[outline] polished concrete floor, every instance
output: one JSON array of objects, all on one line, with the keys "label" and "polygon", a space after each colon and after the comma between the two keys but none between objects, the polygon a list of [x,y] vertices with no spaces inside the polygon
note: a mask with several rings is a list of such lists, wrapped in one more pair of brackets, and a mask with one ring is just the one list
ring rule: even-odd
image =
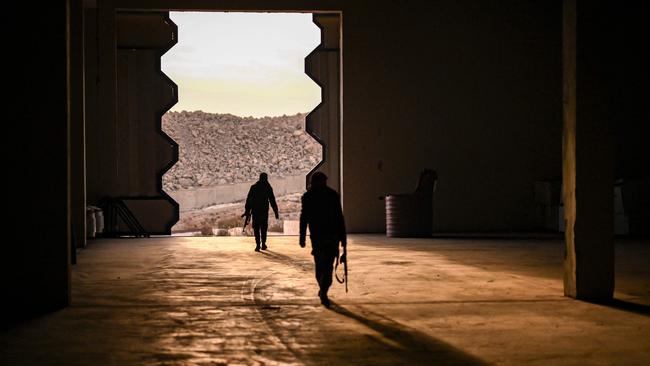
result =
[{"label": "polished concrete floor", "polygon": [[560,240],[394,239],[371,235],[351,237],[349,247],[350,270],[349,294],[337,283],[331,291],[332,309],[326,309],[319,304],[309,249],[299,249],[296,237],[271,237],[268,252],[254,253],[252,238],[169,238],[96,240],[78,254],[78,263],[73,269],[73,303],[67,308],[0,332],[0,365],[281,365],[289,364],[358,365],[461,365],[484,364],[525,365],[650,365],[650,243],[624,241],[617,244],[617,301],[607,306],[577,301],[562,296],[562,270],[563,244]]}]

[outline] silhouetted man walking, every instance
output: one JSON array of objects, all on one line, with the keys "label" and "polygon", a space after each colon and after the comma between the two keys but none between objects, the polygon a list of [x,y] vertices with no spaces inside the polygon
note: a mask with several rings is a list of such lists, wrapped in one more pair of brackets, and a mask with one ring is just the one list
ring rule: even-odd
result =
[{"label": "silhouetted man walking", "polygon": [[277,220],[279,217],[278,209],[272,188],[268,181],[268,175],[265,173],[261,173],[258,181],[250,187],[245,206],[245,212],[243,216],[252,216],[252,224],[255,237],[256,246],[255,251],[260,251],[260,244],[262,249],[266,251],[267,247],[266,243],[268,226],[268,216],[269,202],[273,210]]},{"label": "silhouetted man walking", "polygon": [[330,304],[327,294],[328,290],[332,283],[332,275],[334,263],[339,253],[339,241],[344,248],[347,244],[346,232],[343,214],[338,193],[326,185],[327,177],[323,172],[315,172],[311,179],[311,187],[302,197],[302,208],[300,218],[300,234],[299,243],[301,247],[305,247],[307,225],[309,227],[315,266],[315,275],[320,288],[319,295],[321,303],[328,308]]}]

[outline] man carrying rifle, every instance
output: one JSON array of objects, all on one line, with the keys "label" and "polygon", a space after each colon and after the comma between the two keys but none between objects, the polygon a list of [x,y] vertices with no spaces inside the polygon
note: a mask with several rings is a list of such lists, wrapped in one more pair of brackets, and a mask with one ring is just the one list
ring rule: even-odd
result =
[{"label": "man carrying rifle", "polygon": [[246,216],[246,224],[252,214],[252,224],[255,237],[256,246],[255,251],[260,251],[260,243],[262,251],[268,249],[266,244],[268,225],[268,216],[269,202],[273,210],[277,220],[279,217],[278,209],[272,188],[268,181],[268,175],[265,173],[261,173],[258,181],[250,187],[245,206],[245,211],[242,217]]},{"label": "man carrying rifle", "polygon": [[[326,185],[327,177],[323,172],[315,172],[311,178],[311,184],[309,189],[302,197],[302,208],[300,218],[300,232],[299,243],[301,247],[305,247],[307,226],[309,227],[312,246],[312,255],[314,256],[316,277],[320,289],[319,294],[321,302],[325,307],[329,307],[330,303],[327,293],[332,283],[332,275],[334,263],[339,254],[339,242],[345,250],[347,243],[344,219],[338,193]],[[345,258],[341,257],[341,262],[345,262]]]}]

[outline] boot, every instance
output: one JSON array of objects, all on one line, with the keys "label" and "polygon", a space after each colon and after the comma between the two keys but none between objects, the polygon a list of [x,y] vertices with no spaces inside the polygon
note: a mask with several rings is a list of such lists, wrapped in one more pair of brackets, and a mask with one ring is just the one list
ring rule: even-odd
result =
[{"label": "boot", "polygon": [[326,293],[324,293],[321,291],[319,291],[319,295],[321,303],[321,304],[327,308],[331,307],[330,306],[330,302],[328,297]]}]

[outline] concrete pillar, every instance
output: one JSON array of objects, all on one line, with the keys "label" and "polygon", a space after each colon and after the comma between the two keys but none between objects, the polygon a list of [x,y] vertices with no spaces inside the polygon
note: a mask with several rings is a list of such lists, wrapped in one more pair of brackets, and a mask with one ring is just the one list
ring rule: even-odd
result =
[{"label": "concrete pillar", "polygon": [[96,204],[103,197],[100,187],[105,186],[118,186],[120,173],[117,165],[118,155],[116,148],[118,138],[116,132],[117,71],[116,58],[115,9],[112,2],[101,1],[97,3],[96,15],[96,51],[94,52],[95,60],[88,60],[88,63],[95,63],[92,71],[96,78],[94,87],[96,93],[93,103],[93,118],[88,120],[86,124],[86,140],[87,152],[86,157],[87,201],[91,204]]},{"label": "concrete pillar", "polygon": [[86,201],[91,204],[96,203],[97,198],[91,190],[91,184],[97,184],[98,177],[97,176],[96,167],[91,165],[92,158],[97,159],[97,153],[93,153],[90,148],[92,143],[96,144],[97,138],[92,132],[93,127],[99,125],[98,88],[99,79],[98,68],[100,59],[98,51],[98,26],[97,22],[98,12],[96,2],[86,1],[84,5],[84,85],[84,108],[85,156]]},{"label": "concrete pillar", "polygon": [[5,195],[2,206],[8,217],[3,226],[7,234],[3,241],[1,294],[3,301],[2,321],[12,322],[66,306],[70,300],[70,246],[69,231],[70,225],[69,194],[69,105],[68,72],[69,68],[68,29],[69,1],[39,4],[39,11],[34,11],[34,3],[20,2],[12,3],[10,13],[16,15],[22,14],[26,16],[21,22],[21,28],[7,34],[7,72],[2,84],[8,91],[5,102],[8,114],[3,146],[7,150],[3,155],[4,170],[17,179],[11,183],[11,192]]},{"label": "concrete pillar", "polygon": [[564,0],[563,58],[564,88],[563,186],[566,227],[565,235],[566,247],[564,266],[564,291],[566,296],[587,300],[600,301],[612,298],[614,286],[613,184],[614,180],[613,138],[610,120],[613,108],[607,96],[611,82],[609,45],[611,37],[607,16],[609,8],[605,2],[591,2],[587,0]]},{"label": "concrete pillar", "polygon": [[84,53],[83,46],[84,40],[83,5],[82,0],[70,0],[70,7],[70,137],[70,177],[71,201],[72,245],[78,247],[85,247],[86,233],[85,208],[86,204],[85,177],[85,130],[84,107]]}]

